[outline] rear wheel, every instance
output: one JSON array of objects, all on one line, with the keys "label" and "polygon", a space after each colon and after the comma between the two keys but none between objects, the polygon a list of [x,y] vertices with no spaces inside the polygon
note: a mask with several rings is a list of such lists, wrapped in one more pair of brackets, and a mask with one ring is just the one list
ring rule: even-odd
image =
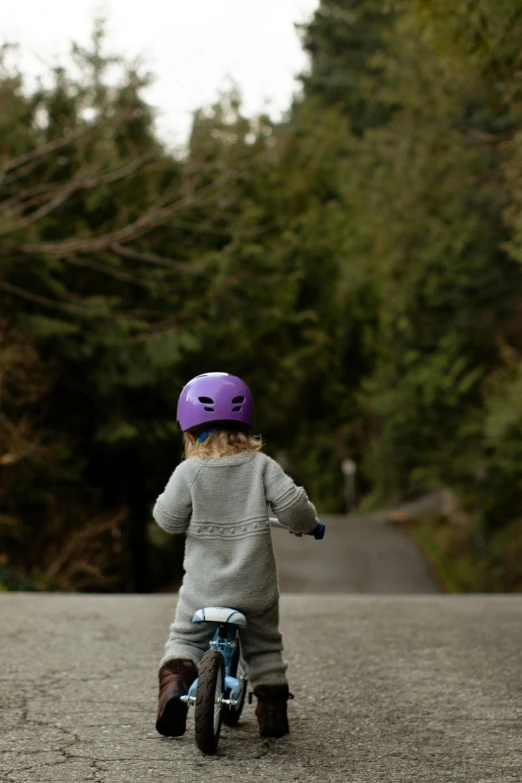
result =
[{"label": "rear wheel", "polygon": [[224,694],[224,659],[220,652],[213,650],[209,650],[204,655],[200,662],[195,709],[195,732],[196,744],[203,753],[211,755],[216,752],[220,733],[223,712],[222,701]]},{"label": "rear wheel", "polygon": [[233,707],[224,707],[223,712],[223,722],[230,727],[234,727],[238,724],[243,708],[245,700],[247,688],[247,682],[244,662],[241,657],[240,651],[239,640],[237,640],[237,646],[232,661],[230,674],[242,683],[242,691],[237,705]]}]

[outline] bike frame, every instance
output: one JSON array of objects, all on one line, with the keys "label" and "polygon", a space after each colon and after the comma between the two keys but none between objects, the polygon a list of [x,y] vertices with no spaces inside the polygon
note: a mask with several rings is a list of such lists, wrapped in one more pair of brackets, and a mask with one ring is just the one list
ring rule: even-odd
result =
[{"label": "bike frame", "polygon": [[[213,639],[209,642],[209,648],[214,649],[221,653],[224,659],[225,673],[225,685],[224,690],[229,692],[228,698],[220,700],[222,704],[231,707],[236,706],[240,700],[243,687],[243,682],[230,675],[233,658],[238,645],[237,634],[237,626],[227,623],[222,623],[217,626]],[[187,696],[182,696],[181,700],[191,705],[195,704],[197,692],[198,678],[191,685]]]}]

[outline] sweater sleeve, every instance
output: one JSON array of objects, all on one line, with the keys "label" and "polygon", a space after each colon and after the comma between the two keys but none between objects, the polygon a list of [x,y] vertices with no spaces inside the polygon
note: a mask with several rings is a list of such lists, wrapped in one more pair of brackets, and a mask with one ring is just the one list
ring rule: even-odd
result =
[{"label": "sweater sleeve", "polygon": [[292,479],[284,472],[277,462],[267,457],[264,473],[265,488],[267,500],[280,522],[296,533],[309,533],[314,529],[318,521],[315,507],[309,500],[304,488],[296,486]]},{"label": "sweater sleeve", "polygon": [[192,472],[187,467],[187,463],[183,462],[175,469],[168,482],[163,493],[159,495],[153,509],[153,516],[158,525],[168,533],[181,533],[188,527],[192,512],[191,484]]}]

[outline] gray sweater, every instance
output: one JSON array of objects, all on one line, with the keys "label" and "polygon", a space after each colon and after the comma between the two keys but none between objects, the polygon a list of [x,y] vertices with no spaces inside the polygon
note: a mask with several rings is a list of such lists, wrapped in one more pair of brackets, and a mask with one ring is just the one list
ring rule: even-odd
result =
[{"label": "gray sweater", "polygon": [[264,612],[278,600],[278,593],[276,566],[269,525],[268,504],[283,524],[295,532],[310,533],[316,525],[316,511],[303,488],[297,487],[276,462],[262,452],[215,458],[191,458],[181,463],[175,470],[155,505],[153,515],[157,523],[169,533],[187,532],[184,566],[185,575],[179,597],[192,606],[226,605],[251,614]]}]

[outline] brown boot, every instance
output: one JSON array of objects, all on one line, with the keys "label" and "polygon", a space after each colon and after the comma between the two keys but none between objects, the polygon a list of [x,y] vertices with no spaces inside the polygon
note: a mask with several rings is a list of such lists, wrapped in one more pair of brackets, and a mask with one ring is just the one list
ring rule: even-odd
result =
[{"label": "brown boot", "polygon": [[294,698],[289,692],[288,685],[262,685],[254,689],[254,694],[257,698],[258,702],[255,713],[258,720],[261,737],[280,737],[290,732],[289,731],[287,712],[287,700]]},{"label": "brown boot", "polygon": [[181,701],[180,697],[187,694],[190,686],[197,676],[197,668],[191,659],[172,659],[161,667],[159,673],[159,697],[156,730],[164,736],[180,736],[185,733],[188,705]]}]

